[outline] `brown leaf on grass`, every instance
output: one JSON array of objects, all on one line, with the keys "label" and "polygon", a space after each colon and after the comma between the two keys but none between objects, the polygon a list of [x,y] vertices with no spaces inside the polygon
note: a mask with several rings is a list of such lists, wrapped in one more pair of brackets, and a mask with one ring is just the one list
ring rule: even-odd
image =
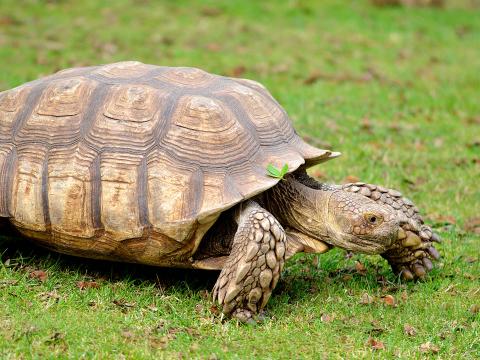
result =
[{"label": "brown leaf on grass", "polygon": [[360,179],[357,176],[353,175],[347,175],[342,181],[343,184],[359,182]]},{"label": "brown leaf on grass", "polygon": [[358,274],[365,275],[367,273],[367,269],[366,268],[360,261],[356,261],[355,264],[355,268]]},{"label": "brown leaf on grass", "polygon": [[327,323],[329,323],[333,321],[334,319],[335,318],[331,315],[326,314],[322,314],[320,318],[321,321]]},{"label": "brown leaf on grass", "polygon": [[431,216],[432,220],[437,224],[455,225],[457,221],[456,221],[455,217],[454,217],[450,215],[440,215],[434,214],[432,215]]},{"label": "brown leaf on grass", "polygon": [[401,298],[404,302],[408,300],[408,295],[407,291],[403,290],[405,291],[402,291]]},{"label": "brown leaf on grass", "polygon": [[361,304],[365,305],[370,304],[374,302],[374,298],[367,293],[363,293],[360,299],[360,304]]},{"label": "brown leaf on grass", "polygon": [[467,233],[468,232],[475,234],[480,234],[480,217],[473,217],[468,219],[467,219],[464,224],[464,229]]},{"label": "brown leaf on grass", "polygon": [[151,336],[153,337],[149,337],[149,343],[151,347],[155,348],[166,349],[170,340],[169,340],[167,336],[163,336],[159,338],[155,337]]},{"label": "brown leaf on grass", "polygon": [[384,343],[371,337],[369,337],[369,339],[367,341],[367,345],[369,345],[372,349],[377,350],[385,350],[385,346]]},{"label": "brown leaf on grass", "polygon": [[0,17],[0,26],[4,26],[19,25],[21,24],[21,21],[18,19],[8,15],[3,15],[1,16]]},{"label": "brown leaf on grass", "polygon": [[213,52],[218,52],[222,50],[222,48],[220,44],[216,43],[210,43],[206,45],[206,49]]},{"label": "brown leaf on grass", "polygon": [[422,353],[431,353],[435,354],[439,352],[439,347],[434,344],[431,343],[431,342],[427,342],[423,344],[421,344],[419,348]]},{"label": "brown leaf on grass", "polygon": [[411,336],[415,336],[417,333],[416,329],[412,326],[408,324],[404,324],[404,333],[407,335]]},{"label": "brown leaf on grass", "polygon": [[246,71],[247,70],[245,66],[243,65],[239,65],[232,69],[227,72],[228,75],[234,77],[241,77]]},{"label": "brown leaf on grass", "polygon": [[93,281],[79,281],[76,283],[77,287],[81,290],[84,290],[90,288],[99,288],[99,284],[97,282]]},{"label": "brown leaf on grass", "polygon": [[480,311],[480,305],[478,304],[474,304],[470,307],[469,311],[473,314],[478,314]]},{"label": "brown leaf on grass", "polygon": [[215,17],[219,16],[223,14],[223,10],[219,8],[213,7],[203,7],[205,8],[201,9],[201,14],[204,16],[211,17]]},{"label": "brown leaf on grass", "polygon": [[127,329],[121,332],[122,337],[126,339],[133,339],[135,335],[134,334],[134,333]]},{"label": "brown leaf on grass", "polygon": [[386,296],[382,297],[383,302],[388,306],[396,307],[397,306],[395,298],[391,295],[384,295]]},{"label": "brown leaf on grass", "polygon": [[217,315],[221,314],[220,313],[220,312],[217,306],[216,305],[212,305],[209,310],[211,311],[209,312],[216,316]]},{"label": "brown leaf on grass", "polygon": [[373,128],[374,126],[372,122],[369,118],[365,118],[361,120],[360,129],[369,133],[371,133],[373,132]]},{"label": "brown leaf on grass", "polygon": [[41,270],[34,270],[36,271],[31,271],[29,275],[31,277],[29,278],[40,280],[41,282],[45,282],[47,280],[48,276],[48,275],[45,271]]}]

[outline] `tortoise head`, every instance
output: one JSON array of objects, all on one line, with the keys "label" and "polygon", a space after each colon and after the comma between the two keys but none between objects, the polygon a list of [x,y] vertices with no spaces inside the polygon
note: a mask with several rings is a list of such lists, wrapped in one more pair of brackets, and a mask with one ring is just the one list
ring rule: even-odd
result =
[{"label": "tortoise head", "polygon": [[358,194],[340,190],[328,193],[327,204],[324,208],[326,220],[328,237],[330,242],[334,245],[352,251],[370,254],[377,254],[385,252],[395,243],[398,238],[403,236],[401,228],[402,221],[394,210],[387,206],[376,202],[367,197]]}]

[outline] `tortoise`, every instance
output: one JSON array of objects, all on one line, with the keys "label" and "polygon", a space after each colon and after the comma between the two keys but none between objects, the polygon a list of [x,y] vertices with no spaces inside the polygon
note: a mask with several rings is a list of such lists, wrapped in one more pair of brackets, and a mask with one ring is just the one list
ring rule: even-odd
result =
[{"label": "tortoise", "polygon": [[[321,184],[307,174],[306,168],[337,157],[339,153],[310,146],[296,133],[286,112],[259,82],[214,75],[196,68],[155,66],[131,61],[98,66],[68,69],[0,93],[0,222],[12,224],[23,235],[52,250],[81,257],[172,267],[221,270],[212,294],[225,314],[247,321],[262,311],[278,281],[286,260],[298,252],[323,253],[335,246],[354,252],[382,255],[404,279],[422,278],[433,266],[431,260],[440,256],[432,243],[441,240],[423,220],[414,204],[395,190],[360,182],[342,185]],[[285,176],[271,177],[267,171],[268,166],[285,168]]]}]

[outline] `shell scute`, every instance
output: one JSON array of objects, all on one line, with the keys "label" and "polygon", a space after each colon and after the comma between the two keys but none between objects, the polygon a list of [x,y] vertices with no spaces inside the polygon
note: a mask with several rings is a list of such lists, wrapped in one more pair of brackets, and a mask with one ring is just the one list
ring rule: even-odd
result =
[{"label": "shell scute", "polygon": [[26,85],[28,86],[22,86],[0,93],[0,139],[7,140],[11,138],[14,121],[21,110],[24,103],[25,103],[26,99],[32,88],[33,87]]},{"label": "shell scute", "polygon": [[125,84],[112,86],[106,97],[101,111],[99,111],[85,140],[94,146],[101,148],[106,147],[112,148],[141,150],[145,151],[147,147],[155,142],[154,133],[157,126],[164,126],[166,121],[161,115],[161,110],[164,105],[166,93],[148,86],[140,85],[126,85]]},{"label": "shell scute", "polygon": [[147,74],[151,70],[157,67],[150,65],[146,64],[136,61],[126,61],[124,62],[120,62],[109,64],[99,67],[93,71],[93,74],[97,74],[107,78],[114,79],[129,79],[138,78],[142,76]]},{"label": "shell scute", "polygon": [[178,67],[174,68],[168,68],[155,78],[159,80],[176,86],[197,88],[206,86],[214,81],[215,76],[197,68],[185,67]]}]

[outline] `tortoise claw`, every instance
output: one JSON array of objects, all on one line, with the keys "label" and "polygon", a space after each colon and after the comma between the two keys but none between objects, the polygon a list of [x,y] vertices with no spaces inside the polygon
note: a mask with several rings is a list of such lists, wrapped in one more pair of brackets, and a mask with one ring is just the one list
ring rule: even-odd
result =
[{"label": "tortoise claw", "polygon": [[431,238],[431,240],[438,243],[442,243],[442,239],[441,238],[437,233],[433,232]]},{"label": "tortoise claw", "polygon": [[431,261],[426,257],[422,259],[422,260],[424,267],[428,270],[426,271],[431,271],[433,269],[433,265]]},{"label": "tortoise claw", "polygon": [[425,277],[426,273],[425,269],[424,268],[421,264],[417,263],[414,263],[412,266],[413,270],[415,274],[418,278],[422,278]]},{"label": "tortoise claw", "polygon": [[400,274],[404,280],[411,281],[409,280],[414,280],[414,276],[411,271],[404,267],[400,273]]},{"label": "tortoise claw", "polygon": [[428,247],[430,248],[427,248],[428,253],[430,254],[432,258],[436,260],[440,259],[441,256],[440,255],[438,251],[432,246]]}]

